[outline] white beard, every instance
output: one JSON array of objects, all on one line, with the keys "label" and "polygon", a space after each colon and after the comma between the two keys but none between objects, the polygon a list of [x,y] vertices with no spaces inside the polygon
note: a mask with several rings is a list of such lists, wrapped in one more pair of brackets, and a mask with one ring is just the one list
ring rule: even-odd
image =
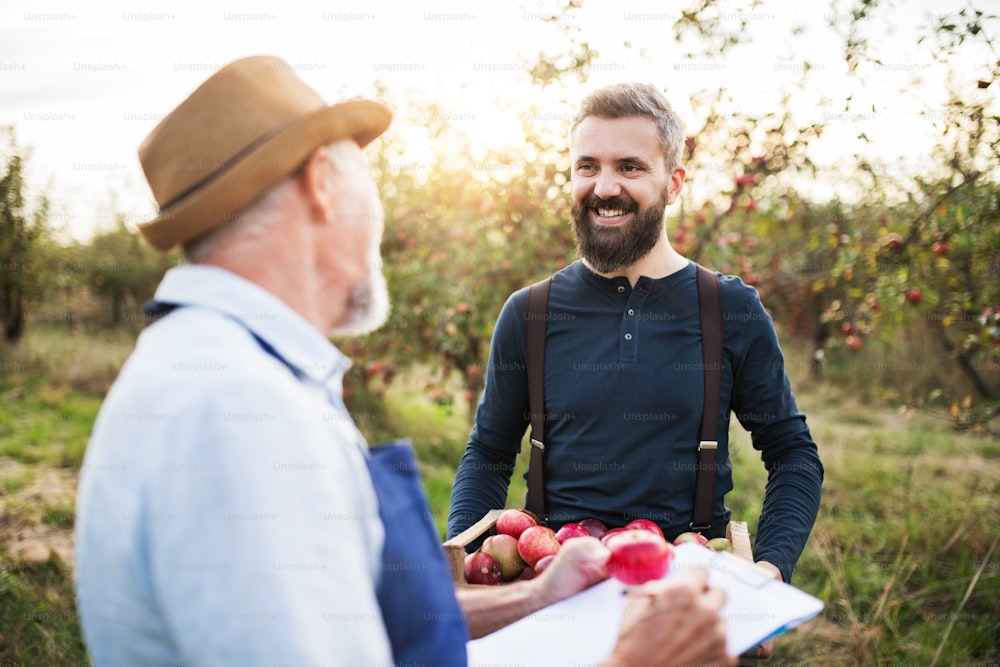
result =
[{"label": "white beard", "polygon": [[330,336],[335,337],[340,336],[345,337],[363,335],[376,330],[387,321],[390,311],[390,302],[387,284],[381,269],[381,257],[376,257],[372,262],[368,277],[354,288],[349,296],[346,321],[330,330]]}]

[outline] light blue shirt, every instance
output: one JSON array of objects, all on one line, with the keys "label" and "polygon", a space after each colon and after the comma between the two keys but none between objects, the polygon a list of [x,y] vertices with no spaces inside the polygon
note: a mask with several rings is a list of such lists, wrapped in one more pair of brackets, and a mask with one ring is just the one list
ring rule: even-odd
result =
[{"label": "light blue shirt", "polygon": [[[85,640],[94,665],[389,665],[393,659],[375,595],[383,538],[376,497],[365,466],[366,444],[342,403],[342,378],[350,362],[303,318],[265,290],[220,268],[184,265],[168,271],[157,291],[156,300],[185,305],[143,332],[101,408],[83,464],[77,502],[76,541],[77,600]],[[273,347],[302,378],[262,348],[254,335]]]}]

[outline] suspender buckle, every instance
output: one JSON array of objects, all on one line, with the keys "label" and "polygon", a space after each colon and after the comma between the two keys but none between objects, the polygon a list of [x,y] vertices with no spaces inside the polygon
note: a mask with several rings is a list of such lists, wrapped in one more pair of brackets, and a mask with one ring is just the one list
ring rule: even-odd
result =
[{"label": "suspender buckle", "polygon": [[698,451],[707,450],[718,450],[718,441],[708,441],[704,440],[699,442]]},{"label": "suspender buckle", "polygon": [[535,447],[544,452],[545,448],[544,443],[534,438],[530,438],[529,442],[530,442],[531,446]]}]

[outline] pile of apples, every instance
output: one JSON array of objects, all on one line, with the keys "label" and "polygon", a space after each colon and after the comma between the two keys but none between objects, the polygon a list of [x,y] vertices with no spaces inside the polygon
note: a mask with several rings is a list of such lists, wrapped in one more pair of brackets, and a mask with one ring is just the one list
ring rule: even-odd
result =
[{"label": "pile of apples", "polygon": [[635,519],[622,527],[609,529],[600,520],[590,519],[564,525],[557,531],[540,524],[536,515],[526,509],[506,509],[497,517],[495,534],[486,538],[479,550],[465,557],[465,577],[469,584],[496,585],[520,579],[529,579],[543,572],[567,540],[582,537],[597,537],[611,552],[608,562],[609,574],[627,585],[637,585],[665,576],[672,558],[674,545],[692,541],[719,551],[732,551],[732,544],[725,538],[710,540],[695,532],[687,532],[678,536],[672,544],[666,540],[658,525],[646,519]]}]

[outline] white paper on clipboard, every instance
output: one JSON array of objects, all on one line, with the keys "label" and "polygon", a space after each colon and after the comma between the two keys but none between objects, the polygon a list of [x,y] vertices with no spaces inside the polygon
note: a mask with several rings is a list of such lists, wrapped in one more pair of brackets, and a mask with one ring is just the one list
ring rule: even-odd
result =
[{"label": "white paper on clipboard", "polygon": [[[467,643],[469,666],[497,664],[547,667],[564,664],[597,665],[609,656],[616,640],[624,603],[624,586],[616,580],[609,579],[577,595],[545,608],[485,637]],[[709,573],[709,584],[726,590],[727,598],[721,613],[726,623],[728,652],[738,655],[816,616],[824,608],[822,601],[800,590],[771,578],[755,566],[728,553],[718,553],[699,545],[685,544],[677,546],[666,578],[698,567]]]}]

